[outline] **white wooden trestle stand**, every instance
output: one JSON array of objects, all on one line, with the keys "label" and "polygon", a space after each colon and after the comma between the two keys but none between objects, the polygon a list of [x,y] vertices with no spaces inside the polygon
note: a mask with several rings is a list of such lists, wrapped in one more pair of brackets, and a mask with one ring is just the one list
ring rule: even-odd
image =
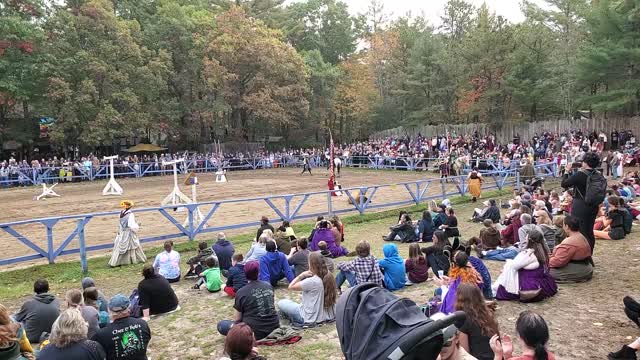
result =
[{"label": "white wooden trestle stand", "polygon": [[[187,183],[191,186],[192,194],[192,199],[191,203],[197,204],[197,192],[198,178],[195,176],[190,176],[185,183],[186,185]],[[199,207],[196,207],[193,211],[193,221],[195,226],[197,226],[204,221],[204,217]],[[188,216],[184,221],[183,226],[187,226],[189,222]],[[203,228],[207,228],[207,224],[203,224]]]},{"label": "white wooden trestle stand", "polygon": [[178,186],[177,173],[177,163],[184,163],[184,159],[180,159],[176,160],[167,162],[163,161],[163,166],[169,165],[173,165],[173,169],[174,187],[171,193],[165,197],[161,204],[162,205],[174,205],[189,204],[191,203],[191,199],[181,192]]},{"label": "white wooden trestle stand", "polygon": [[56,183],[49,187],[44,183],[42,185],[42,193],[34,198],[39,201],[39,200],[43,198],[50,197],[61,197],[52,189],[58,184]]},{"label": "white wooden trestle stand", "polygon": [[116,182],[114,175],[114,160],[118,158],[118,156],[112,156],[108,157],[104,157],[103,160],[109,160],[109,169],[110,173],[109,177],[109,181],[105,187],[102,192],[103,196],[112,195],[122,195],[123,191],[122,187]]},{"label": "white wooden trestle stand", "polygon": [[226,174],[226,170],[219,170],[215,173],[216,175],[216,183],[226,183],[227,181]]}]

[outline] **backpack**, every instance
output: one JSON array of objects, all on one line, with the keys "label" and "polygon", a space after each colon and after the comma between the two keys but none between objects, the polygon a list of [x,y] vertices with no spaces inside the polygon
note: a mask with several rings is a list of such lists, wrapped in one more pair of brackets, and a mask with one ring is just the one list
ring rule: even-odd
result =
[{"label": "backpack", "polygon": [[[98,321],[99,327],[102,328],[109,324],[110,320],[110,318],[108,312],[103,310],[99,310],[98,315],[99,313]],[[102,300],[98,299],[97,301],[98,309],[103,309],[103,306],[106,306]]]},{"label": "backpack", "polygon": [[143,314],[142,308],[140,304],[140,300],[138,290],[134,289],[131,294],[129,298],[130,302],[130,317],[137,318],[141,318]]},{"label": "backpack", "polygon": [[627,235],[631,233],[633,224],[633,217],[627,208],[626,207],[624,208],[620,208],[620,210],[623,216],[623,225],[625,234]]},{"label": "backpack", "polygon": [[580,194],[587,205],[592,206],[596,206],[604,202],[607,186],[607,180],[599,171],[595,170],[588,172],[584,170],[580,170],[587,176],[586,189],[585,194]]}]

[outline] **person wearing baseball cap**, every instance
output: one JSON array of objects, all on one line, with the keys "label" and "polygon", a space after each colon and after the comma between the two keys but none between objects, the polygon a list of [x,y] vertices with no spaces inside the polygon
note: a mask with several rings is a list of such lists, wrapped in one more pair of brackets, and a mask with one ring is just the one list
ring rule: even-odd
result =
[{"label": "person wearing baseball cap", "polygon": [[130,301],[128,297],[119,293],[111,299],[108,306],[112,322],[103,328],[99,329],[92,339],[102,345],[107,355],[106,360],[147,360],[146,352],[148,344],[151,338],[151,332],[147,322],[141,319],[131,317],[130,308]]}]

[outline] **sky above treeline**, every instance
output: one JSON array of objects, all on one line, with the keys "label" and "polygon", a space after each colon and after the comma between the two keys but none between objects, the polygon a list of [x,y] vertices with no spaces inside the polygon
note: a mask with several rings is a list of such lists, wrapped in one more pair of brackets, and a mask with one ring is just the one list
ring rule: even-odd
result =
[{"label": "sky above treeline", "polygon": [[[381,0],[384,4],[385,12],[390,13],[392,18],[405,15],[410,12],[414,16],[423,15],[429,22],[429,24],[437,26],[441,24],[440,18],[447,0]],[[486,2],[491,11],[506,18],[513,23],[524,21],[524,16],[520,9],[521,0],[466,0],[476,6],[480,6]],[[369,0],[342,0],[348,4],[352,14],[366,13],[371,1]],[[288,0],[287,3],[289,3],[303,0]],[[534,0],[533,3],[541,3],[541,0]]]}]

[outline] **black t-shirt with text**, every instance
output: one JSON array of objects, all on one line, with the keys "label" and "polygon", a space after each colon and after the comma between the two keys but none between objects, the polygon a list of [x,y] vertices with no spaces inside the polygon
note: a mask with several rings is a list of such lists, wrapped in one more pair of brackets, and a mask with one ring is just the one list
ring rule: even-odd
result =
[{"label": "black t-shirt with text", "polygon": [[147,360],[146,354],[147,346],[151,338],[151,332],[147,322],[141,319],[128,317],[126,318],[118,319],[98,331],[93,340],[101,344],[107,355],[107,360]]},{"label": "black t-shirt with text", "polygon": [[241,321],[250,326],[258,340],[264,338],[274,330],[279,327],[279,318],[276,311],[274,301],[274,292],[272,286],[268,283],[260,281],[252,281],[236,292],[234,308],[243,315]]}]

